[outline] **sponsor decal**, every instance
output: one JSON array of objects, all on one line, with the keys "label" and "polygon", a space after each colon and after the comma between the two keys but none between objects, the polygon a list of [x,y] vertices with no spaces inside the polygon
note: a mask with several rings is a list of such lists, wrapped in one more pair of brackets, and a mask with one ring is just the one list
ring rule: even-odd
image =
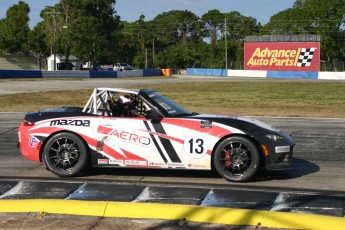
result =
[{"label": "sponsor decal", "polygon": [[313,59],[314,54],[316,49],[315,47],[311,48],[302,48],[300,51],[299,60],[298,58],[297,66],[300,67],[310,66]]},{"label": "sponsor decal", "polygon": [[108,163],[108,159],[98,159],[98,164],[101,165],[107,165]]},{"label": "sponsor decal", "polygon": [[192,163],[188,164],[188,167],[191,168],[206,168],[206,166],[201,164],[190,164]]},{"label": "sponsor decal", "polygon": [[168,167],[185,167],[185,164],[181,163],[167,163]]},{"label": "sponsor decal", "polygon": [[103,134],[110,134],[113,129],[111,127],[107,127],[102,125],[99,125],[97,129],[97,132]]},{"label": "sponsor decal", "polygon": [[70,125],[68,126],[90,127],[90,120],[66,120],[63,119],[59,120],[54,120],[50,122],[50,126],[61,126]]},{"label": "sponsor decal", "polygon": [[109,164],[116,165],[123,165],[124,163],[124,161],[123,160],[109,159]]},{"label": "sponsor decal", "polygon": [[166,164],[162,162],[149,162],[148,166],[157,167],[162,167],[166,166]]},{"label": "sponsor decal", "polygon": [[264,43],[245,43],[245,70],[274,70],[297,71],[319,71],[320,61],[320,43],[316,42],[308,42],[304,43],[300,42],[268,43],[262,42]]},{"label": "sponsor decal", "polygon": [[146,161],[132,160],[125,160],[125,165],[132,166],[147,166],[147,162]]},{"label": "sponsor decal", "polygon": [[275,148],[275,152],[278,153],[283,153],[290,152],[290,146],[278,146],[276,147]]},{"label": "sponsor decal", "polygon": [[35,137],[30,137],[29,141],[29,145],[32,147],[37,147],[38,143],[39,143],[39,139],[38,139]]},{"label": "sponsor decal", "polygon": [[212,121],[205,120],[207,121],[201,121],[200,124],[200,128],[212,128]]}]

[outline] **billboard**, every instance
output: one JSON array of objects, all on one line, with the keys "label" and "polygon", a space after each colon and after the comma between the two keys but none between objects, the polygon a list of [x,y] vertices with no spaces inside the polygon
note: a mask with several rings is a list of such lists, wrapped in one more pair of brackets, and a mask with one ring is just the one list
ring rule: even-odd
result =
[{"label": "billboard", "polygon": [[320,42],[254,42],[252,43],[245,43],[244,58],[244,62],[245,70],[263,70],[286,71],[311,71],[315,72],[319,71],[320,67]]}]

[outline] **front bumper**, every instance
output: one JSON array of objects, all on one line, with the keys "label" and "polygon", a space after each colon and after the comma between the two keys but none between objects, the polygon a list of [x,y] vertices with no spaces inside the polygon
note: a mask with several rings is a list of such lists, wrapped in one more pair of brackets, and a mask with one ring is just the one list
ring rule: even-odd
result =
[{"label": "front bumper", "polygon": [[269,155],[271,156],[266,157],[266,162],[265,169],[269,171],[272,170],[281,170],[290,169],[292,165],[293,159],[293,146],[291,146],[289,152],[279,153],[280,154],[274,153]]},{"label": "front bumper", "polygon": [[284,140],[278,142],[270,141],[266,142],[265,145],[266,145],[268,150],[268,154],[265,155],[265,166],[264,166],[266,170],[282,170],[291,168],[293,160],[293,151],[295,144],[295,143],[294,139],[290,136],[285,135]]}]

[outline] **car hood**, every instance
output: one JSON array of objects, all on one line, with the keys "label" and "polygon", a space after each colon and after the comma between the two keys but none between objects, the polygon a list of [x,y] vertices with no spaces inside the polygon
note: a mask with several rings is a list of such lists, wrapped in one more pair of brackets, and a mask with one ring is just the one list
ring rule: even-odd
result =
[{"label": "car hood", "polygon": [[280,130],[268,124],[256,119],[248,117],[233,115],[224,115],[204,114],[200,114],[192,117],[194,119],[198,119],[207,120],[220,123],[223,124],[232,126],[238,128],[242,130],[244,129],[250,131],[253,127],[258,127],[265,130],[273,132],[281,132]]}]

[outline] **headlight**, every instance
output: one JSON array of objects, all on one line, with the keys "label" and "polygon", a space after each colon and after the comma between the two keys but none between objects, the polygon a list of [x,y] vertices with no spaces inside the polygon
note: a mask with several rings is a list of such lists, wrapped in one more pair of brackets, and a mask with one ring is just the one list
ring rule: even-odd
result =
[{"label": "headlight", "polygon": [[273,141],[278,142],[282,140],[284,140],[284,138],[278,135],[274,134],[266,134],[266,138],[267,137]]}]

